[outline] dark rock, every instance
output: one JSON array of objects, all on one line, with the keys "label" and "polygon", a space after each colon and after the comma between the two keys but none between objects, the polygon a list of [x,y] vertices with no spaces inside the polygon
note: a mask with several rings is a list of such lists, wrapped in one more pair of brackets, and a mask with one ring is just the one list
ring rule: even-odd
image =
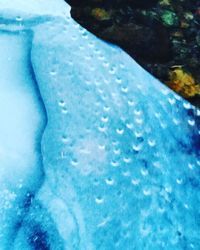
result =
[{"label": "dark rock", "polygon": [[133,24],[128,24],[130,25],[126,25],[120,26],[114,25],[104,30],[98,34],[99,37],[105,40],[116,44],[120,46],[132,56],[141,62],[165,62],[170,60],[170,45],[168,33],[164,28],[163,30],[159,24],[155,25],[154,29],[151,28]]},{"label": "dark rock", "polygon": [[[104,0],[65,0],[72,6],[71,13],[72,17],[84,27],[100,38],[118,45],[122,48],[141,64],[147,70],[181,95],[186,98],[194,104],[200,107],[200,72],[199,74],[200,62],[200,0]],[[177,67],[179,68],[177,77],[181,79],[170,79],[170,76]]]},{"label": "dark rock", "polygon": [[121,4],[128,4],[128,5],[133,7],[134,8],[149,8],[155,6],[158,2],[158,0],[124,0],[126,1],[121,1]]}]

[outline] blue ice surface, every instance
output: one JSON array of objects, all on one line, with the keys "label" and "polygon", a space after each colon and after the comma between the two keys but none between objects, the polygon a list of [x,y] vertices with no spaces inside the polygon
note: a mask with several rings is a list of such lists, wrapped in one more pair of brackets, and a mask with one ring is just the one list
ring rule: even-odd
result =
[{"label": "blue ice surface", "polygon": [[199,123],[200,111],[178,96],[145,71],[131,58],[119,48],[108,44],[98,39],[81,27],[70,18],[69,6],[62,1],[49,0],[47,5],[43,0],[4,0],[0,5],[0,146],[0,250],[62,250],[66,249],[73,250],[181,250],[200,249],[200,170],[199,147]]}]

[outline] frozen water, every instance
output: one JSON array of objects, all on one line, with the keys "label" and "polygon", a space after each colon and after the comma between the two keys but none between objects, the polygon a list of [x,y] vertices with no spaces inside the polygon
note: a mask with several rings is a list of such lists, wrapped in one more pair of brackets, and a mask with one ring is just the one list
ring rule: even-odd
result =
[{"label": "frozen water", "polygon": [[43,170],[41,167],[42,163],[40,148],[41,134],[45,124],[46,117],[43,105],[37,94],[37,86],[34,80],[34,76],[30,60],[30,56],[31,34],[24,32],[20,34],[8,32],[1,32],[0,39],[0,104],[0,164],[1,162],[0,174],[0,249],[9,249],[6,243],[7,239],[11,242],[15,233],[15,227],[22,219],[24,211],[22,204],[27,202],[29,197],[28,193],[34,193],[40,187]]},{"label": "frozen water", "polygon": [[0,3],[0,67],[1,106],[0,143],[1,180],[0,185],[0,249],[30,250],[55,249],[89,250],[94,249],[152,250],[163,249],[169,250],[200,249],[199,237],[200,199],[199,122],[200,112],[160,83],[145,71],[119,48],[104,43],[83,29],[70,18],[69,7],[62,1],[22,0],[4,1]]}]

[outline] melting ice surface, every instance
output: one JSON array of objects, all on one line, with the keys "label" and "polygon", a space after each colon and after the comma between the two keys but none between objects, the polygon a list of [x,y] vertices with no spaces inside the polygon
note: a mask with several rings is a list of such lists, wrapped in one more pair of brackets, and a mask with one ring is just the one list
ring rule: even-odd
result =
[{"label": "melting ice surface", "polygon": [[114,249],[127,250],[167,250],[200,249],[199,235],[200,229],[200,184],[199,137],[199,111],[164,86],[140,67],[136,62],[118,48],[104,43],[83,29],[70,18],[69,7],[62,1],[0,0],[0,164],[0,250],[12,249],[17,250],[42,249],[61,250],[65,249],[76,250],[110,250]]}]

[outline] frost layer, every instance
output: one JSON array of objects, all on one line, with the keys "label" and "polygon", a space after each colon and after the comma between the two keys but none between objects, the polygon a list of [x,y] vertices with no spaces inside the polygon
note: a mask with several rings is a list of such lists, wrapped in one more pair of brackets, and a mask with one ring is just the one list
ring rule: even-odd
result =
[{"label": "frost layer", "polygon": [[[199,174],[200,164],[198,156],[199,131],[198,129],[200,112],[164,86],[140,67],[135,61],[118,48],[104,43],[83,29],[70,18],[68,6],[62,1],[49,1],[48,6],[42,1],[16,1],[6,1],[0,6],[1,20],[1,31],[0,40],[2,53],[10,40],[5,37],[5,30],[10,32],[13,42],[9,42],[10,49],[20,54],[19,58],[24,58],[22,46],[29,53],[30,67],[35,74],[27,74],[23,64],[13,72],[12,63],[7,62],[12,79],[8,78],[6,84],[1,84],[1,89],[10,83],[13,89],[12,98],[1,92],[1,100],[7,100],[3,114],[3,120],[7,118],[10,102],[15,103],[23,125],[12,129],[17,120],[14,112],[6,122],[8,136],[15,129],[14,135],[9,137],[14,151],[17,152],[19,142],[25,153],[32,152],[26,159],[32,163],[26,165],[26,171],[16,164],[25,161],[26,157],[22,157],[21,161],[10,161],[10,155],[4,159],[1,153],[1,172],[16,171],[14,180],[8,174],[1,182],[1,194],[9,205],[8,209],[0,202],[0,212],[4,214],[3,227],[0,234],[1,239],[0,248],[17,250],[30,249],[71,249],[75,250],[106,249],[143,250],[170,249],[199,249],[199,223],[200,189]],[[26,181],[23,185],[22,192],[17,192],[21,177]],[[39,161],[32,161],[33,151],[40,155]],[[25,138],[23,132],[26,127],[28,132],[32,137]],[[17,132],[26,140],[15,140]],[[27,88],[25,92],[20,92],[20,98],[16,95],[21,88]],[[36,150],[31,143],[37,137]],[[25,96],[27,102],[33,101],[28,105],[22,103]],[[42,137],[41,132],[46,122],[47,116],[47,124]],[[0,126],[1,138],[6,133]],[[15,84],[19,76],[24,78],[19,80],[20,84]],[[2,58],[0,62],[4,66],[6,59]],[[29,111],[27,117],[24,109]],[[2,191],[5,185],[7,192]],[[5,149],[4,144],[0,145]]]}]

